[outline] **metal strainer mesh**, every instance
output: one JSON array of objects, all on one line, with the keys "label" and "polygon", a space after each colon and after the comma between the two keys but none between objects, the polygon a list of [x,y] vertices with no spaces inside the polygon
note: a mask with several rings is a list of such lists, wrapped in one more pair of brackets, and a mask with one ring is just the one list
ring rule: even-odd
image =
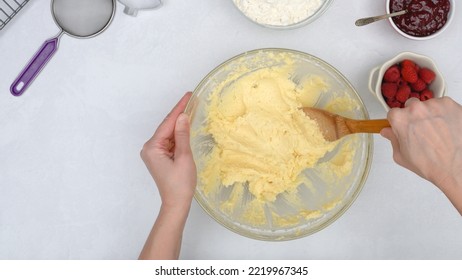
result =
[{"label": "metal strainer mesh", "polygon": [[114,10],[114,0],[54,0],[52,6],[53,16],[56,22],[63,30],[67,34],[78,37],[89,37],[97,34],[105,29],[112,17]]}]

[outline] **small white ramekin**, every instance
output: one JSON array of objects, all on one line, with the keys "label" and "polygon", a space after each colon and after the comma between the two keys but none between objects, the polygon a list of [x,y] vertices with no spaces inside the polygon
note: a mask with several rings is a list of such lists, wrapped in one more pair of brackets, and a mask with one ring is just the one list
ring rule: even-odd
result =
[{"label": "small white ramekin", "polygon": [[381,65],[376,67],[371,70],[369,78],[368,86],[370,91],[379,101],[387,112],[390,108],[387,104],[382,94],[381,89],[382,80],[385,72],[388,68],[406,59],[411,60],[417,64],[421,67],[425,67],[431,69],[436,75],[435,79],[428,88],[433,91],[435,98],[443,97],[446,91],[446,87],[444,79],[441,73],[432,59],[428,57],[423,55],[410,52],[402,52],[396,56]]},{"label": "small white ramekin", "polygon": [[[434,38],[444,32],[446,29],[450,24],[451,23],[454,16],[455,6],[455,1],[453,0],[449,0],[451,5],[447,21],[443,27],[436,32],[428,36],[420,37],[413,36],[406,33],[399,29],[397,25],[394,22],[392,17],[388,19],[393,28],[401,35],[409,39],[418,40],[426,40]],[[386,13],[390,13],[390,0],[386,0]]]}]

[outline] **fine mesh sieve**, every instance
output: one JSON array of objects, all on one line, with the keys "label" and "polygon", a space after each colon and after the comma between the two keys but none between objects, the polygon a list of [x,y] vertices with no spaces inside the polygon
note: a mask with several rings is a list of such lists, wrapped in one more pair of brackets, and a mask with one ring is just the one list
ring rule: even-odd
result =
[{"label": "fine mesh sieve", "polygon": [[116,5],[116,0],[51,0],[51,11],[55,22],[60,28],[58,35],[44,42],[44,43],[37,52],[21,73],[13,83],[10,89],[11,93],[16,96],[20,96],[27,88],[51,58],[57,50],[60,37],[63,33],[76,38],[88,38],[93,37],[103,32],[109,25],[114,17]]}]

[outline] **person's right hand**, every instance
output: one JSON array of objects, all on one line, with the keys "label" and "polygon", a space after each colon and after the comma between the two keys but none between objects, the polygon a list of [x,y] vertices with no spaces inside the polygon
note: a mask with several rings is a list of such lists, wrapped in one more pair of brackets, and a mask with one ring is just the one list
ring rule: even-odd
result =
[{"label": "person's right hand", "polygon": [[393,158],[400,165],[412,171],[435,184],[454,202],[450,195],[462,196],[462,106],[458,104],[449,97],[443,97],[422,102],[415,98],[409,99],[405,108],[400,109],[394,108],[389,111],[388,118],[392,128],[386,128],[381,131],[381,135],[390,140],[393,148]]}]

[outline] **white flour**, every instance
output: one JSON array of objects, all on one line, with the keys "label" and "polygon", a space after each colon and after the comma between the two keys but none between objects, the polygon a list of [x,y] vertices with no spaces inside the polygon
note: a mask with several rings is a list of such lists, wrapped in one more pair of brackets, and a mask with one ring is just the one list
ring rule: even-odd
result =
[{"label": "white flour", "polygon": [[266,25],[283,26],[291,25],[300,22],[314,14],[321,6],[325,0],[233,0],[236,6],[248,17],[258,23]]}]

